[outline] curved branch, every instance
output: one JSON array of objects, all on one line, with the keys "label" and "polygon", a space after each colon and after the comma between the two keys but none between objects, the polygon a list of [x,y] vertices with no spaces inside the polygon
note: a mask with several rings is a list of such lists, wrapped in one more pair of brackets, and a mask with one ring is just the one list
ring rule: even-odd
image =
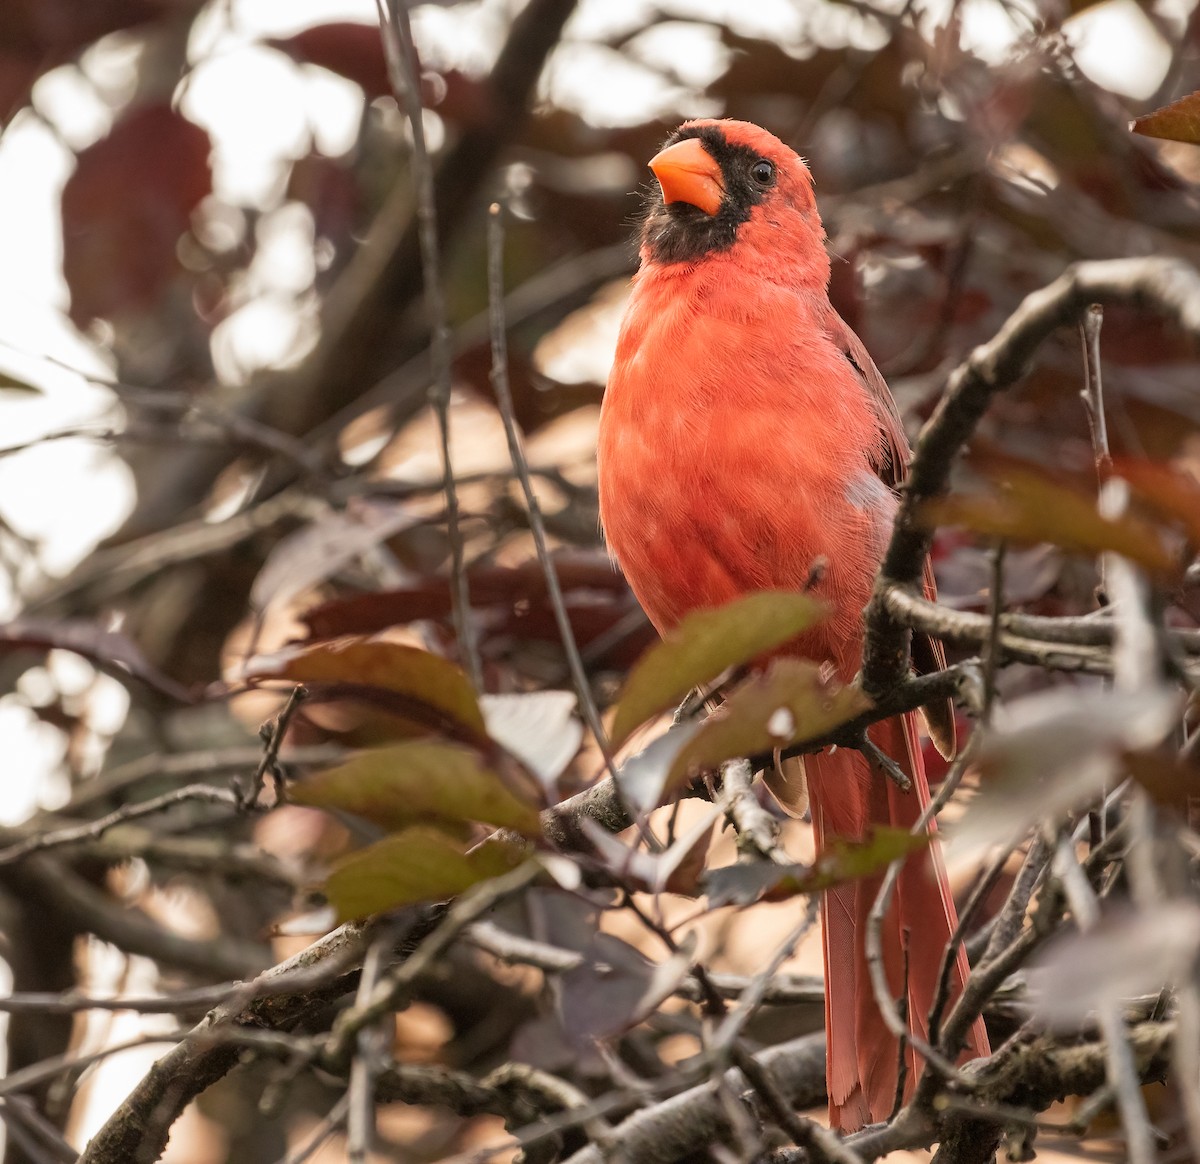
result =
[{"label": "curved branch", "polygon": [[917,589],[932,542],[932,530],[917,517],[922,503],[946,491],[955,458],[971,436],[995,394],[1014,385],[1024,375],[1038,347],[1057,327],[1079,320],[1092,303],[1122,303],[1155,310],[1171,318],[1189,335],[1200,337],[1200,275],[1190,265],[1172,258],[1149,257],[1074,264],[1050,285],[1027,296],[992,339],[977,348],[950,376],[946,393],[920,435],[909,468],[890,543],[867,612],[863,672],[864,688],[873,696],[885,692],[906,676],[909,659],[909,628],[888,605],[888,593],[896,587]]}]

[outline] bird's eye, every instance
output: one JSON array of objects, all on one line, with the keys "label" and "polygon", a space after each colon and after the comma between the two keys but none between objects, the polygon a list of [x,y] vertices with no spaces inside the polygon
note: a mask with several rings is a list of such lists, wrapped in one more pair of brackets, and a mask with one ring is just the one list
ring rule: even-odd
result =
[{"label": "bird's eye", "polygon": [[771,184],[775,176],[775,167],[771,162],[765,159],[759,159],[752,166],[750,170],[751,177],[756,184],[765,187]]}]

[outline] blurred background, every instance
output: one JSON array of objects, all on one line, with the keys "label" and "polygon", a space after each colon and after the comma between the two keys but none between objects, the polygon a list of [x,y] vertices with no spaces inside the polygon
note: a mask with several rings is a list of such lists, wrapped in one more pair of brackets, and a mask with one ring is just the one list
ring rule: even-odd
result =
[{"label": "blurred background", "polygon": [[[5,0],[0,18],[0,604],[0,736],[7,758],[0,822],[14,835],[55,813],[82,819],[197,773],[244,768],[275,697],[229,694],[246,658],[295,641],[383,631],[455,656],[447,578],[450,549],[415,215],[412,134],[387,77],[374,4],[364,0]],[[1129,135],[1129,119],[1200,86],[1200,21],[1190,0],[755,0],[482,0],[412,6],[453,357],[451,453],[485,688],[498,694],[571,686],[488,376],[486,218],[492,200],[504,205],[504,282],[514,406],[555,547],[571,621],[601,703],[653,635],[599,543],[592,456],[599,404],[624,301],[646,161],[681,118],[724,115],[760,122],[809,159],[830,240],[835,306],[864,339],[914,430],[936,402],[949,367],[993,332],[1021,297],[1078,259],[1157,254],[1200,259],[1200,151]],[[325,818],[291,807],[253,825],[209,817],[74,850],[46,870],[0,867],[1,952],[14,990],[140,991],[251,974],[309,939],[275,932],[319,864],[349,843]],[[1114,451],[1200,463],[1196,351],[1152,318],[1111,308],[1101,337]],[[987,445],[1045,465],[1092,464],[1075,337],[1063,336],[983,426]],[[404,1021],[410,1056],[475,1067],[506,1046],[528,1010],[528,990],[475,972],[470,984],[432,983]],[[264,1129],[250,1097],[222,1089],[178,1126],[171,1161],[275,1160],[301,1139],[328,1101],[314,1084]],[[57,1053],[143,1038],[155,1020],[129,1014],[13,1016],[6,1031],[10,1072]],[[158,1053],[148,1044],[42,1093],[52,1118],[79,1148]],[[1090,610],[1094,572],[1043,547],[1009,555],[1008,598],[1040,614]],[[404,1108],[384,1127],[393,1160],[439,1159],[488,1140],[500,1125]],[[937,563],[944,600],[984,609],[987,556],[966,537],[941,536]],[[83,901],[113,902],[185,941],[183,957],[97,924],[53,892],[64,875]],[[299,763],[340,727],[315,715],[289,737]],[[564,794],[596,775],[596,755],[571,753],[558,768]],[[1043,680],[1016,667],[1005,680],[1015,689]]]}]

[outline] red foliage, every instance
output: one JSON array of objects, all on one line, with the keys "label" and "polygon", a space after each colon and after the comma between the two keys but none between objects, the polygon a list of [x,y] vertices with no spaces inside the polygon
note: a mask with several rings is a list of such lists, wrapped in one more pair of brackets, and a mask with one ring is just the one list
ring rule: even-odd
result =
[{"label": "red foliage", "polygon": [[269,39],[266,43],[300,62],[312,64],[329,70],[360,85],[368,101],[392,93],[378,25],[352,22],[334,22],[308,28],[288,38]]},{"label": "red foliage", "polygon": [[211,190],[208,134],[165,104],[158,103],[138,107],[125,114],[109,135],[79,153],[77,169],[64,187],[62,205],[64,274],[71,293],[70,318],[81,327],[95,318],[152,306],[181,269],[175,252],[179,238],[188,229],[191,212]]},{"label": "red foliage", "polygon": [[0,124],[4,124],[27,100],[33,84],[41,74],[68,60],[76,53],[106,34],[143,23],[161,14],[166,5],[163,0],[6,0],[0,7]]}]

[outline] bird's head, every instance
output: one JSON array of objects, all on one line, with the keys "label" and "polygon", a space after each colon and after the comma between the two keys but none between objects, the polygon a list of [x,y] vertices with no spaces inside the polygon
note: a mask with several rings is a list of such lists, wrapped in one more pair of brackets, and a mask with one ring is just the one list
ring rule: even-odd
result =
[{"label": "bird's head", "polygon": [[823,283],[828,279],[828,261],[824,249],[824,232],[814,197],[811,173],[799,155],[766,130],[744,121],[706,119],[687,122],[674,132],[649,164],[659,188],[651,195],[642,233],[643,258],[660,265],[697,263],[738,249],[772,262],[797,262]]}]

